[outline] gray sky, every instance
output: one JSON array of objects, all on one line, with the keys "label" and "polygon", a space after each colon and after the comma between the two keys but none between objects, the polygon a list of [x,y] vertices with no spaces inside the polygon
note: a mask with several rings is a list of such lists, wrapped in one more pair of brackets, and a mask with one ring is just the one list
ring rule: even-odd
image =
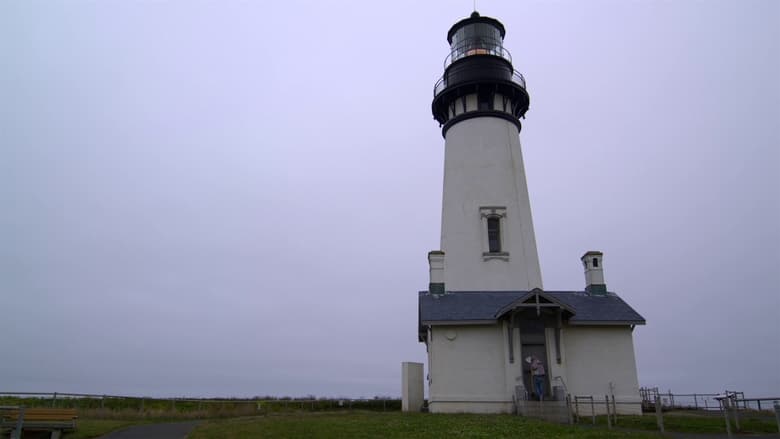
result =
[{"label": "gray sky", "polygon": [[[208,396],[301,395],[355,396],[400,395],[400,362],[425,360],[424,346],[416,341],[417,291],[427,287],[427,251],[438,248],[444,142],[430,111],[433,84],[442,73],[448,27],[471,12],[471,1],[318,2],[178,1],[19,1],[0,2],[0,334],[0,390]],[[506,45],[527,81],[532,103],[521,135],[545,288],[568,290],[585,286],[579,256],[586,250],[604,250],[606,282],[649,321],[634,332],[640,383],[685,392],[745,391],[749,396],[780,396],[780,1],[518,1],[479,0],[479,12],[500,19],[507,27]]]}]

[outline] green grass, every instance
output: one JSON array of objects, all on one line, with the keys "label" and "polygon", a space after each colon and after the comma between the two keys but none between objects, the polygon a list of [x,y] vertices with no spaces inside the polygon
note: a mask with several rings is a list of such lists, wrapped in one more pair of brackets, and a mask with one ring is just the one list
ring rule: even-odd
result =
[{"label": "green grass", "polygon": [[380,413],[370,412],[353,412],[349,413],[321,413],[275,414],[245,418],[208,421],[198,427],[189,437],[193,439],[216,438],[252,438],[256,437],[281,438],[361,438],[372,437],[395,438],[450,438],[454,437],[481,438],[523,437],[567,439],[651,438],[657,439],[657,434],[610,431],[600,428],[588,428],[551,424],[511,415],[433,414],[417,414],[393,412]]},{"label": "green grass", "polygon": [[[557,425],[511,415],[435,414],[363,411],[275,411],[262,408],[259,415],[237,417],[225,412],[207,412],[172,413],[161,410],[157,413],[140,413],[135,410],[80,410],[77,431],[66,434],[64,439],[88,439],[98,437],[118,429],[137,424],[181,421],[198,413],[201,419],[208,419],[189,436],[194,439],[213,438],[250,438],[259,437],[308,438],[312,437],[341,438],[385,437],[392,438],[476,438],[527,437],[572,439],[623,438],[658,438],[655,414],[640,416],[619,416],[616,430],[607,430],[605,416],[597,416],[597,426],[591,426],[589,418],[581,418],[582,426]],[[725,433],[725,423],[723,417],[713,413],[706,414],[687,412],[683,413],[664,413],[665,431],[687,433]],[[741,433],[777,433],[777,424],[771,414],[745,412],[740,415]]]},{"label": "green grass", "polygon": [[[699,414],[692,412],[684,413],[664,413],[663,420],[665,431],[685,433],[726,433],[725,420],[722,414],[716,413]],[[755,413],[740,412],[740,433],[777,433],[778,427],[774,418],[769,415],[759,416]],[[617,428],[654,431],[658,430],[657,422],[655,414],[648,413],[643,416],[618,416]],[[607,422],[605,416],[597,416],[597,425],[606,426]],[[590,424],[590,418],[582,418],[581,423]],[[732,417],[731,422],[732,430],[736,431]]]}]

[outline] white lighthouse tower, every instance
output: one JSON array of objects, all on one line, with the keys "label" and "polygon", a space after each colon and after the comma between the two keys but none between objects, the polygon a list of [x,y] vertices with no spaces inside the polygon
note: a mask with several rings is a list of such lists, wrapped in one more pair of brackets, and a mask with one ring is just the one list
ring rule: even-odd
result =
[{"label": "white lighthouse tower", "polygon": [[[586,279],[585,286],[567,291],[547,291],[543,287],[519,136],[522,120],[530,104],[524,78],[515,70],[509,52],[503,47],[504,27],[498,20],[475,13],[452,26],[447,36],[450,47],[442,78],[434,85],[433,116],[440,123],[445,141],[445,156],[441,240],[440,249],[428,253],[430,276],[428,291],[418,291],[418,340],[426,345],[428,364],[428,409],[432,412],[528,413],[529,407],[553,406],[565,416],[570,395],[612,396],[618,401],[627,402],[619,412],[639,414],[639,392],[632,331],[646,320],[616,294],[608,290],[603,276],[603,253],[591,250],[582,256]],[[422,406],[422,365],[407,363],[404,368],[406,410]]]},{"label": "white lighthouse tower", "polygon": [[510,53],[503,47],[504,27],[499,21],[474,12],[471,16],[456,23],[449,31],[450,55],[446,58],[444,75],[434,87],[433,116],[441,124],[445,143],[445,159],[441,239],[441,249],[444,253],[444,283],[447,290],[460,291],[493,290],[527,290],[543,288],[519,137],[521,126],[519,118],[524,117],[529,105],[524,78],[514,70]]}]

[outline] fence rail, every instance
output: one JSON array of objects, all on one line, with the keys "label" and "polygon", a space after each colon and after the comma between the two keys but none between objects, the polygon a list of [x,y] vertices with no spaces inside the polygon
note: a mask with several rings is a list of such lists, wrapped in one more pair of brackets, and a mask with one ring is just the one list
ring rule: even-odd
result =
[{"label": "fence rail", "polygon": [[[641,400],[617,402],[614,395],[567,395],[562,401],[538,401],[515,399],[518,414],[560,423],[577,423],[606,424],[609,429],[617,425],[623,427],[642,424],[644,429],[650,428],[663,432],[682,417],[678,413],[668,414],[663,412],[688,410],[696,414],[695,418],[709,420],[710,424],[721,418],[717,424],[731,436],[735,432],[744,431],[759,423],[765,427],[774,424],[780,432],[780,397],[745,398],[743,392],[727,391],[721,394],[679,394],[658,392],[657,388],[643,388],[640,392]],[[92,413],[133,413],[145,416],[169,416],[172,412],[181,417],[230,416],[285,411],[370,410],[379,411],[401,411],[401,400],[396,398],[340,398],[288,397],[224,398],[158,397],[56,392],[0,392],[0,406],[50,407],[75,408]]]},{"label": "fence rail", "polygon": [[[564,405],[571,414],[567,423],[579,423],[606,424],[609,429],[618,424],[619,418],[623,418],[623,427],[639,426],[643,429],[657,430],[663,434],[671,424],[673,429],[679,429],[681,423],[694,423],[703,422],[701,428],[726,432],[730,438],[735,432],[756,431],[763,432],[780,431],[780,397],[746,398],[743,392],[727,390],[720,394],[708,393],[697,393],[677,394],[670,392],[661,392],[656,388],[640,388],[640,401],[616,401],[613,395],[567,395],[565,401],[524,402],[518,403],[518,413],[528,416],[554,421],[566,423],[566,417],[555,412],[554,405]],[[685,416],[686,411],[693,416]],[[530,410],[527,406],[536,408]]]}]

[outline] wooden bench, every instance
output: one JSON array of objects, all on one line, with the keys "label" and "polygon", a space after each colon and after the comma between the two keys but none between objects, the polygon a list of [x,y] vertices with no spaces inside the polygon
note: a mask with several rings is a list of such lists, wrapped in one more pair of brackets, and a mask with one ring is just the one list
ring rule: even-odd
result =
[{"label": "wooden bench", "polygon": [[11,438],[19,437],[19,432],[14,431],[17,427],[19,423],[20,414],[22,414],[21,431],[50,431],[52,439],[59,439],[63,431],[72,431],[76,429],[76,424],[77,414],[75,409],[41,408],[5,408],[0,408],[0,429],[12,429]]}]

